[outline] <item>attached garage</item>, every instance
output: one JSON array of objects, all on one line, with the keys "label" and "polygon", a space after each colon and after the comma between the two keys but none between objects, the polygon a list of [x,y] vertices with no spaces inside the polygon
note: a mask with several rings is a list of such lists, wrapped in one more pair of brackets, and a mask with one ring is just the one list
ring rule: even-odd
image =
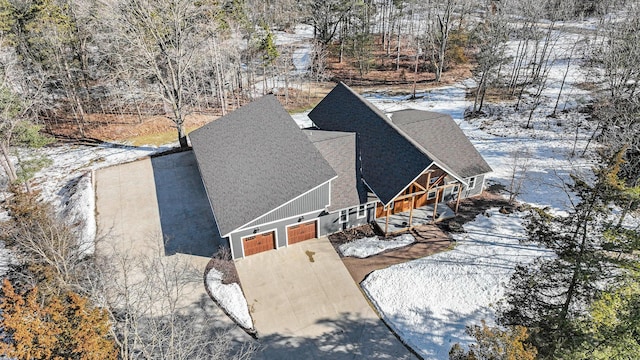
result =
[{"label": "attached garage", "polygon": [[244,256],[247,256],[270,250],[276,249],[275,236],[275,232],[273,231],[243,238],[242,240],[244,252]]},{"label": "attached garage", "polygon": [[296,224],[288,227],[287,230],[287,237],[289,245],[318,237],[317,236],[317,221],[314,220],[309,222]]}]

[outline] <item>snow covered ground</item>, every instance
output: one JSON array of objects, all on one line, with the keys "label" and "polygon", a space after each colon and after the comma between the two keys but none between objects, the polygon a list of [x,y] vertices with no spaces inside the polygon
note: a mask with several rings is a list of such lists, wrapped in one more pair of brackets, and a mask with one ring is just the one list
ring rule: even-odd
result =
[{"label": "snow covered ground", "polygon": [[478,324],[485,318],[491,326],[494,316],[492,306],[502,298],[504,291],[504,284],[511,276],[516,264],[529,262],[538,256],[551,256],[551,253],[534,245],[522,245],[519,241],[525,237],[522,225],[523,214],[504,215],[493,209],[485,216],[478,216],[475,221],[464,225],[466,233],[454,235],[458,245],[453,250],[372,272],[362,283],[362,287],[390,326],[398,333],[400,337],[422,356],[429,359],[446,359],[451,346],[456,342],[466,343],[473,340],[465,334],[465,325]]},{"label": "snow covered ground", "polygon": [[239,284],[235,283],[229,284],[222,284],[222,273],[216,269],[212,269],[207,273],[206,280],[206,284],[209,291],[220,305],[233,320],[245,329],[250,330],[254,329],[252,320],[249,312],[247,303]]},{"label": "snow covered ground", "polygon": [[377,236],[359,239],[354,240],[339,246],[339,249],[343,256],[347,256],[360,258],[364,258],[375,255],[384,251],[398,248],[412,244],[415,240],[414,236],[410,234],[403,234],[403,235],[387,240],[380,240]]}]

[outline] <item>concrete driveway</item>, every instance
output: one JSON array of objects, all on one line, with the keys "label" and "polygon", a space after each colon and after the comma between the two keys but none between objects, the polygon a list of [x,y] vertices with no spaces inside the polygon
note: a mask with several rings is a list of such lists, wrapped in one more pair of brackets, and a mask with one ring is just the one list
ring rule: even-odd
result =
[{"label": "concrete driveway", "polygon": [[[249,336],[232,322],[209,297],[203,285],[203,275],[210,258],[197,255],[217,250],[206,227],[195,225],[192,232],[185,237],[175,237],[171,246],[173,251],[167,251],[163,240],[169,227],[170,214],[169,203],[174,204],[176,213],[195,202],[204,200],[195,187],[198,179],[184,177],[193,176],[195,164],[189,162],[189,152],[169,155],[165,158],[145,159],[97,170],[94,177],[95,181],[97,232],[96,252],[109,258],[114,272],[110,278],[114,283],[114,291],[106,295],[117,299],[125,285],[121,276],[126,270],[130,288],[146,278],[159,282],[154,289],[170,289],[179,309],[193,320],[193,326],[206,326],[213,331],[224,331],[241,345],[251,340]],[[149,303],[150,309],[160,314],[166,306],[166,301],[159,297],[158,303]],[[172,236],[187,233],[188,223],[173,229]],[[181,173],[183,178],[174,185],[168,179],[172,177],[166,173]],[[176,216],[176,221],[203,221],[193,219],[194,214],[190,212],[190,218]],[[175,169],[158,165],[178,162],[182,159],[186,161],[176,165]],[[150,264],[157,267],[149,269]],[[182,244],[179,239],[186,239]],[[164,176],[164,180],[156,181]]]},{"label": "concrete driveway", "polygon": [[264,347],[257,357],[267,359],[333,358],[392,359],[414,358],[413,356],[379,319],[351,277],[327,238],[323,237],[277,250],[260,253],[237,261],[236,266],[258,335]]}]

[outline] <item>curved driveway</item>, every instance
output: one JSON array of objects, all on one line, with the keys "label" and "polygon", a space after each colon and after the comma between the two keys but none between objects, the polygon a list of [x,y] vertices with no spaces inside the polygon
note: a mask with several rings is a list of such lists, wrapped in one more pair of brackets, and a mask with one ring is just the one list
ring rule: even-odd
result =
[{"label": "curved driveway", "polygon": [[323,237],[282,248],[253,255],[235,262],[258,335],[265,347],[260,356],[265,359],[316,359],[321,358],[342,359],[405,359],[414,357],[379,319],[355,283],[327,238]]}]

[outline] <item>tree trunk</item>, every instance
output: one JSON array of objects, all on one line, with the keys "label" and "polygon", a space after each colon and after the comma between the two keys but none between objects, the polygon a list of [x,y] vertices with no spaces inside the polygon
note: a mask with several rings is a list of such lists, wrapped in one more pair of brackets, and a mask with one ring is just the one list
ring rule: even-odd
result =
[{"label": "tree trunk", "polygon": [[9,156],[9,149],[3,142],[0,146],[0,150],[2,154],[2,160],[0,163],[5,171],[8,177],[9,183],[14,183],[17,179],[17,174],[14,166]]}]

